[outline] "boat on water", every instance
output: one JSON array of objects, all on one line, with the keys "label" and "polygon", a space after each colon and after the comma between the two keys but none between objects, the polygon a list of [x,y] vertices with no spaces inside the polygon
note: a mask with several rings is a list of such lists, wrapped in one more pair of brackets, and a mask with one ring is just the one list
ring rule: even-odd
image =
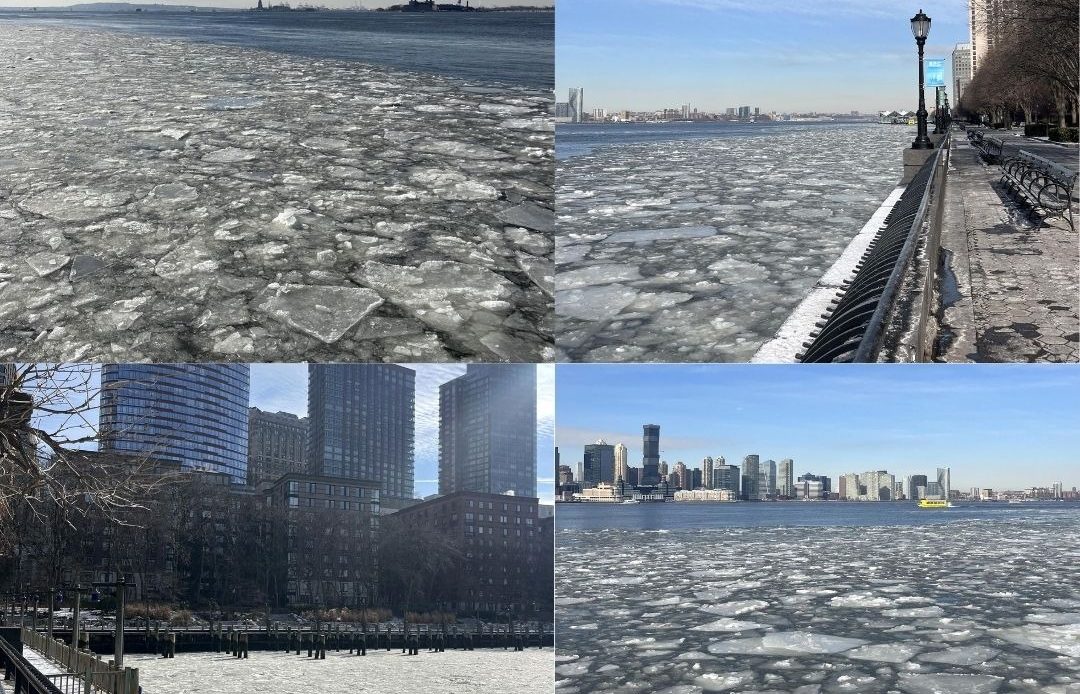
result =
[{"label": "boat on water", "polygon": [[950,505],[948,501],[940,499],[920,499],[918,505],[919,508],[930,509],[941,509],[948,508]]},{"label": "boat on water", "polygon": [[635,499],[627,499],[621,502],[623,504],[636,504],[640,503],[640,501]]}]

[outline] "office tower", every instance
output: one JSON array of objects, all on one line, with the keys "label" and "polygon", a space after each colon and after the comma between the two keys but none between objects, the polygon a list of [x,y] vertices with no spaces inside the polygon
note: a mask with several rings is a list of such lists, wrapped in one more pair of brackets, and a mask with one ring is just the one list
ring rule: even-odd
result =
[{"label": "office tower", "polygon": [[571,484],[575,481],[573,473],[570,467],[565,465],[559,466],[557,480],[559,486],[565,486]]},{"label": "office tower", "polygon": [[762,493],[765,498],[774,499],[777,494],[777,463],[773,460],[767,460],[762,465],[762,478],[764,482]]},{"label": "office tower", "polygon": [[1005,35],[1010,17],[1017,11],[1016,0],[969,0],[972,67],[973,75],[984,62],[988,53]]},{"label": "office tower", "polygon": [[555,470],[556,474],[555,478],[558,479],[559,472],[560,468],[560,460],[559,447],[555,445],[554,450],[554,456]]},{"label": "office tower", "polygon": [[555,118],[559,121],[568,121],[570,118],[570,105],[566,102],[556,102],[555,107]]},{"label": "office tower", "polygon": [[712,489],[719,490],[725,489],[731,491],[735,498],[740,498],[740,470],[738,466],[728,465],[724,462],[716,463],[714,461],[713,472]]},{"label": "office tower", "polygon": [[578,461],[575,465],[576,468],[575,473],[575,481],[582,482],[584,476],[583,463],[582,461]]},{"label": "office tower", "polygon": [[707,489],[712,489],[713,463],[713,458],[706,456],[702,461],[701,470],[702,482],[702,486]]},{"label": "office tower", "polygon": [[660,429],[659,425],[647,424],[643,426],[643,465],[641,475],[641,484],[645,486],[654,485],[660,481],[659,458],[659,443]]},{"label": "office tower", "polygon": [[245,364],[104,364],[101,371],[101,406],[100,410],[101,450],[152,455],[159,460],[175,462],[188,469],[200,469],[227,474],[233,483],[244,484],[247,478],[249,417],[249,367]]},{"label": "office tower", "polygon": [[663,479],[667,478],[669,474],[669,467],[667,461],[661,461],[659,468],[660,477]]},{"label": "office tower", "polygon": [[678,489],[690,489],[690,481],[687,474],[687,467],[682,461],[678,461],[673,469],[673,486]]},{"label": "office tower", "polygon": [[702,471],[699,467],[694,469],[689,469],[687,473],[689,480],[690,489],[701,489],[703,486],[703,476]]},{"label": "office tower", "polygon": [[308,420],[286,412],[269,413],[254,407],[249,409],[249,432],[247,484],[254,486],[262,482],[273,482],[287,473],[306,473],[308,469],[307,447],[308,443]]},{"label": "office tower", "polygon": [[614,484],[615,480],[615,461],[614,446],[608,444],[602,440],[598,440],[595,444],[587,444],[584,448],[583,469],[584,477],[582,481],[594,485],[599,483]]},{"label": "office tower", "polygon": [[570,88],[568,102],[570,120],[574,123],[580,123],[584,112],[583,95],[583,88]]},{"label": "office tower", "polygon": [[1053,485],[1053,498],[1058,499],[1063,498],[1063,486],[1062,482],[1054,482]]},{"label": "office tower", "polygon": [[919,490],[920,486],[924,490],[921,494],[925,494],[925,489],[928,485],[927,479],[927,475],[913,475],[909,477],[907,494],[909,499],[916,500],[921,498]]},{"label": "office tower", "polygon": [[500,494],[510,492],[520,496],[536,497],[536,366],[531,364],[469,364],[464,375],[440,386],[440,427],[439,494],[447,494],[459,491],[470,491]]},{"label": "office tower", "polygon": [[745,500],[761,500],[760,468],[759,456],[751,454],[744,457],[743,463],[742,484],[742,498]]},{"label": "office tower", "polygon": [[864,496],[866,500],[872,501],[889,500],[893,498],[893,491],[895,484],[895,479],[893,475],[889,474],[885,471],[871,471],[859,475],[859,482],[860,486],[865,488]]},{"label": "office tower", "polygon": [[794,498],[794,492],[793,465],[793,459],[782,459],[779,464],[778,477],[778,495],[782,498]]},{"label": "office tower", "polygon": [[959,104],[967,87],[973,77],[972,62],[972,47],[970,43],[960,43],[955,45],[952,55],[952,68],[953,90],[951,103],[954,107]]},{"label": "office tower", "polygon": [[950,468],[946,467],[944,468],[937,468],[937,483],[940,493],[944,499],[949,499],[951,492],[951,475]]},{"label": "office tower", "polygon": [[629,481],[628,449],[623,443],[617,443],[614,449],[615,475],[616,481],[621,480],[628,483]]},{"label": "office tower", "polygon": [[413,497],[414,471],[414,431],[415,371],[400,366],[385,364],[310,364],[308,394],[310,470],[312,474],[368,481],[378,483],[383,507],[392,509],[401,507]]}]

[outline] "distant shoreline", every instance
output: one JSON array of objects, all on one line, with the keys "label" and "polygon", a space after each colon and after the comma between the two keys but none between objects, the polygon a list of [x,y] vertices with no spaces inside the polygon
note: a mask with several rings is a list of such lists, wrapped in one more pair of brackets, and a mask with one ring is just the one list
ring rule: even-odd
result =
[{"label": "distant shoreline", "polygon": [[[174,14],[197,13],[236,13],[253,11],[255,7],[219,7],[188,5],[149,4],[133,3],[85,3],[73,5],[52,7],[28,6],[0,6],[0,12],[33,12],[37,13],[62,12],[138,13],[159,13]],[[554,7],[528,6],[513,6],[507,7],[477,8],[467,14],[527,12],[531,13],[554,12]],[[313,10],[322,13],[348,13],[352,14],[369,13],[397,13],[389,8],[366,9],[350,8],[334,8],[318,7]],[[442,14],[460,14],[447,12]]]}]

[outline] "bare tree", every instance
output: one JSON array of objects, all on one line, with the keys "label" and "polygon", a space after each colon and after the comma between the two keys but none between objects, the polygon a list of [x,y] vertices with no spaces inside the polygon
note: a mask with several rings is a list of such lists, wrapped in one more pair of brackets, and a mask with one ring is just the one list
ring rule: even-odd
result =
[{"label": "bare tree", "polygon": [[72,527],[94,513],[116,524],[131,523],[131,509],[141,509],[155,488],[168,478],[149,450],[137,455],[100,455],[94,450],[105,438],[97,420],[102,392],[92,366],[76,364],[44,365],[4,365],[0,382],[0,552],[14,541],[20,529],[14,521],[28,522],[60,521]]}]

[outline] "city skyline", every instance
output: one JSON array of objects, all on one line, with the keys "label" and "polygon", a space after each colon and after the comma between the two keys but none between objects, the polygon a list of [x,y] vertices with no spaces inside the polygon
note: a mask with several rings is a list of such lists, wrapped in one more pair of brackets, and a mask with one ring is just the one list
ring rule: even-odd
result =
[{"label": "city skyline", "polygon": [[[440,385],[465,374],[467,364],[404,364],[415,372],[415,411],[414,495],[419,499],[438,492],[439,390]],[[250,364],[250,386],[249,405],[269,413],[284,412],[303,417],[308,416],[308,365],[304,363],[283,363],[279,364]],[[554,367],[549,364],[539,364],[537,368],[537,493],[542,502],[550,502],[554,495],[554,475],[545,461],[550,460],[554,444]],[[67,422],[67,435],[73,439],[87,434],[96,421],[80,426]],[[100,386],[100,365],[85,365],[90,371],[88,390],[96,392]],[[61,425],[57,418],[37,414],[34,420],[47,428],[51,418],[54,425]]]},{"label": "city skyline", "polygon": [[[691,108],[716,112],[747,104],[760,106],[762,113],[781,112],[875,113],[881,110],[916,108],[916,52],[908,21],[918,8],[910,3],[840,0],[823,6],[773,0],[753,3],[740,0],[645,0],[628,6],[611,0],[569,0],[560,3],[556,21],[556,94],[561,100],[570,88],[584,88],[586,114],[594,109],[648,111],[690,104]],[[946,59],[946,85],[951,85],[951,53],[955,44],[969,41],[967,0],[946,0],[927,10],[933,19],[926,56]]]},{"label": "city skyline", "polygon": [[[1062,483],[1066,489],[1080,485],[1080,469],[1076,459],[1080,438],[1074,423],[1080,416],[1080,375],[1059,366],[971,365],[942,382],[930,367],[853,365],[839,369],[757,365],[750,367],[715,365],[643,365],[631,367],[591,366],[560,366],[557,378],[557,442],[562,463],[575,469],[585,446],[601,438],[610,444],[625,443],[632,466],[640,467],[642,425],[660,424],[660,457],[671,467],[681,460],[690,468],[700,467],[703,458],[724,456],[729,464],[739,464],[746,455],[757,454],[763,460],[794,459],[794,477],[809,473],[837,478],[846,473],[885,470],[898,476],[932,474],[938,466],[952,467],[952,488],[1024,489]],[[962,412],[971,412],[973,426],[962,428]]]}]

